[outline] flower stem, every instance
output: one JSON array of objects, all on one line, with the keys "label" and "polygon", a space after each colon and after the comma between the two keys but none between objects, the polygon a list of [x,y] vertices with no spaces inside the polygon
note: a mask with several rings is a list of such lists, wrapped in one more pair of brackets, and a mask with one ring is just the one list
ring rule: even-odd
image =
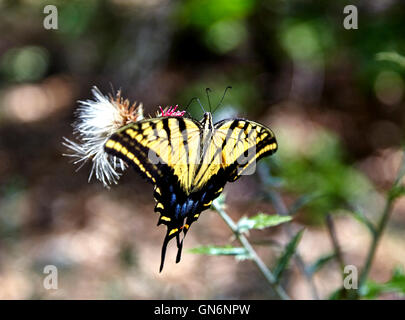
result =
[{"label": "flower stem", "polygon": [[277,295],[281,300],[290,300],[290,298],[285,291],[280,285],[276,283],[276,280],[273,274],[261,259],[258,255],[245,236],[239,232],[236,224],[228,215],[222,207],[217,201],[214,201],[213,204],[214,209],[218,212],[221,217],[232,231],[235,235],[238,240],[247,251],[251,259],[256,265],[266,279],[269,284]]}]

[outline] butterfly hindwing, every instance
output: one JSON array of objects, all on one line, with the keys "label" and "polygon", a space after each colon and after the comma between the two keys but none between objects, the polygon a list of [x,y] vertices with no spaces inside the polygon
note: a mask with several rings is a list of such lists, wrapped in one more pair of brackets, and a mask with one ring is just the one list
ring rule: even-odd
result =
[{"label": "butterfly hindwing", "polygon": [[167,243],[176,236],[178,251],[176,262],[180,261],[183,240],[193,222],[197,221],[202,211],[210,207],[214,199],[219,196],[227,180],[213,177],[204,189],[194,192],[187,196],[173,177],[168,175],[164,183],[158,186],[155,186],[154,195],[156,202],[155,209],[160,215],[158,225],[163,224],[167,226],[167,231],[164,243],[162,249],[161,269],[162,271]]}]

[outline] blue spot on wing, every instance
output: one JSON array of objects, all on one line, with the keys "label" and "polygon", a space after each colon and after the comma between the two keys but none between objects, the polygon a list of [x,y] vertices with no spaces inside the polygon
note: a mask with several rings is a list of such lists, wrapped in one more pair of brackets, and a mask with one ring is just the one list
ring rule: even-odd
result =
[{"label": "blue spot on wing", "polygon": [[187,213],[187,202],[186,202],[182,205],[181,212],[181,216],[184,217]]},{"label": "blue spot on wing", "polygon": [[201,197],[201,202],[204,202],[204,200],[207,194],[205,191]]},{"label": "blue spot on wing", "polygon": [[187,212],[190,212],[192,208],[193,204],[193,200],[192,199],[188,199],[187,204]]},{"label": "blue spot on wing", "polygon": [[175,210],[175,218],[177,219],[179,216],[181,211],[181,207],[180,204],[177,204]]},{"label": "blue spot on wing", "polygon": [[191,210],[190,211],[194,213],[195,213],[197,208],[199,204],[199,203],[197,200],[193,205]]},{"label": "blue spot on wing", "polygon": [[172,205],[173,207],[176,202],[176,195],[173,193],[172,192],[170,203],[171,207]]}]

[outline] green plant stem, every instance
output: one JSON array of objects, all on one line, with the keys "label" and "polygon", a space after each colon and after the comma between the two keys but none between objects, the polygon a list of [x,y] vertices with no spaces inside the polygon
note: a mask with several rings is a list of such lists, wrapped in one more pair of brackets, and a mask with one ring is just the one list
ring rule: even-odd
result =
[{"label": "green plant stem", "polygon": [[[396,192],[396,188],[400,187],[401,180],[405,173],[405,151],[402,156],[401,164],[397,174],[396,180],[394,181],[393,185],[388,193],[387,199],[379,222],[377,223],[376,231],[373,235],[372,241],[367,256],[365,263],[359,278],[359,289],[361,290],[365,283],[369,275],[379,242],[382,236],[391,215],[393,206],[395,201],[399,196]],[[357,292],[353,298],[359,298],[359,292]]]},{"label": "green plant stem", "polygon": [[359,288],[361,289],[367,279],[369,273],[373,262],[378,245],[384,230],[390,217],[395,199],[389,195],[382,214],[382,215],[376,229],[376,233],[373,237],[363,269],[360,275],[359,282]]},{"label": "green plant stem", "polygon": [[341,270],[342,276],[343,277],[344,277],[344,273],[345,263],[343,257],[343,256],[339,242],[337,237],[336,230],[331,214],[327,214],[326,219],[326,224],[328,228],[329,233],[334,250],[335,254]]},{"label": "green plant stem", "polygon": [[257,254],[256,252],[247,239],[244,235],[238,232],[238,228],[234,221],[230,218],[222,207],[214,200],[213,206],[218,213],[235,235],[238,240],[247,251],[251,259],[256,265],[266,279],[269,284],[277,295],[281,300],[290,300],[290,298],[285,291],[280,285],[276,283],[276,280],[273,274],[266,265]]},{"label": "green plant stem", "polygon": [[[270,178],[269,171],[263,166],[259,166],[259,178],[262,184],[267,188],[266,193],[270,200],[273,204],[277,213],[281,215],[289,215],[289,211],[283,200],[281,196],[278,192],[274,190],[272,185],[268,182]],[[304,276],[306,280],[311,291],[312,296],[315,300],[319,300],[319,295],[312,275],[309,271],[297,248],[294,257],[296,263],[300,271]],[[291,228],[290,224],[286,224],[282,227],[284,227],[290,239],[293,235],[293,231]]]},{"label": "green plant stem", "polygon": [[[312,295],[315,300],[319,300],[319,295],[315,284],[312,276],[308,271],[308,269],[305,264],[297,248],[294,257],[295,260],[299,269],[304,276],[310,288]],[[270,188],[267,192],[274,206],[277,213],[281,215],[288,215],[288,209],[281,197],[279,193],[271,189]],[[293,236],[293,232],[289,224],[285,224],[284,227],[287,233],[290,238]]]}]

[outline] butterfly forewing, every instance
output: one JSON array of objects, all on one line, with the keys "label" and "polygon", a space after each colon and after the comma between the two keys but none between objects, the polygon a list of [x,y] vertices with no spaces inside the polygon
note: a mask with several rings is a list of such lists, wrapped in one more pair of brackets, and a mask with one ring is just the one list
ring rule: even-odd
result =
[{"label": "butterfly forewing", "polygon": [[229,171],[228,181],[234,181],[243,175],[253,174],[256,161],[265,156],[270,155],[276,152],[278,146],[273,132],[268,128],[256,122],[243,119],[230,119],[223,120],[215,124],[215,135],[214,140],[218,146],[222,142],[221,157],[222,155],[222,166]]}]

